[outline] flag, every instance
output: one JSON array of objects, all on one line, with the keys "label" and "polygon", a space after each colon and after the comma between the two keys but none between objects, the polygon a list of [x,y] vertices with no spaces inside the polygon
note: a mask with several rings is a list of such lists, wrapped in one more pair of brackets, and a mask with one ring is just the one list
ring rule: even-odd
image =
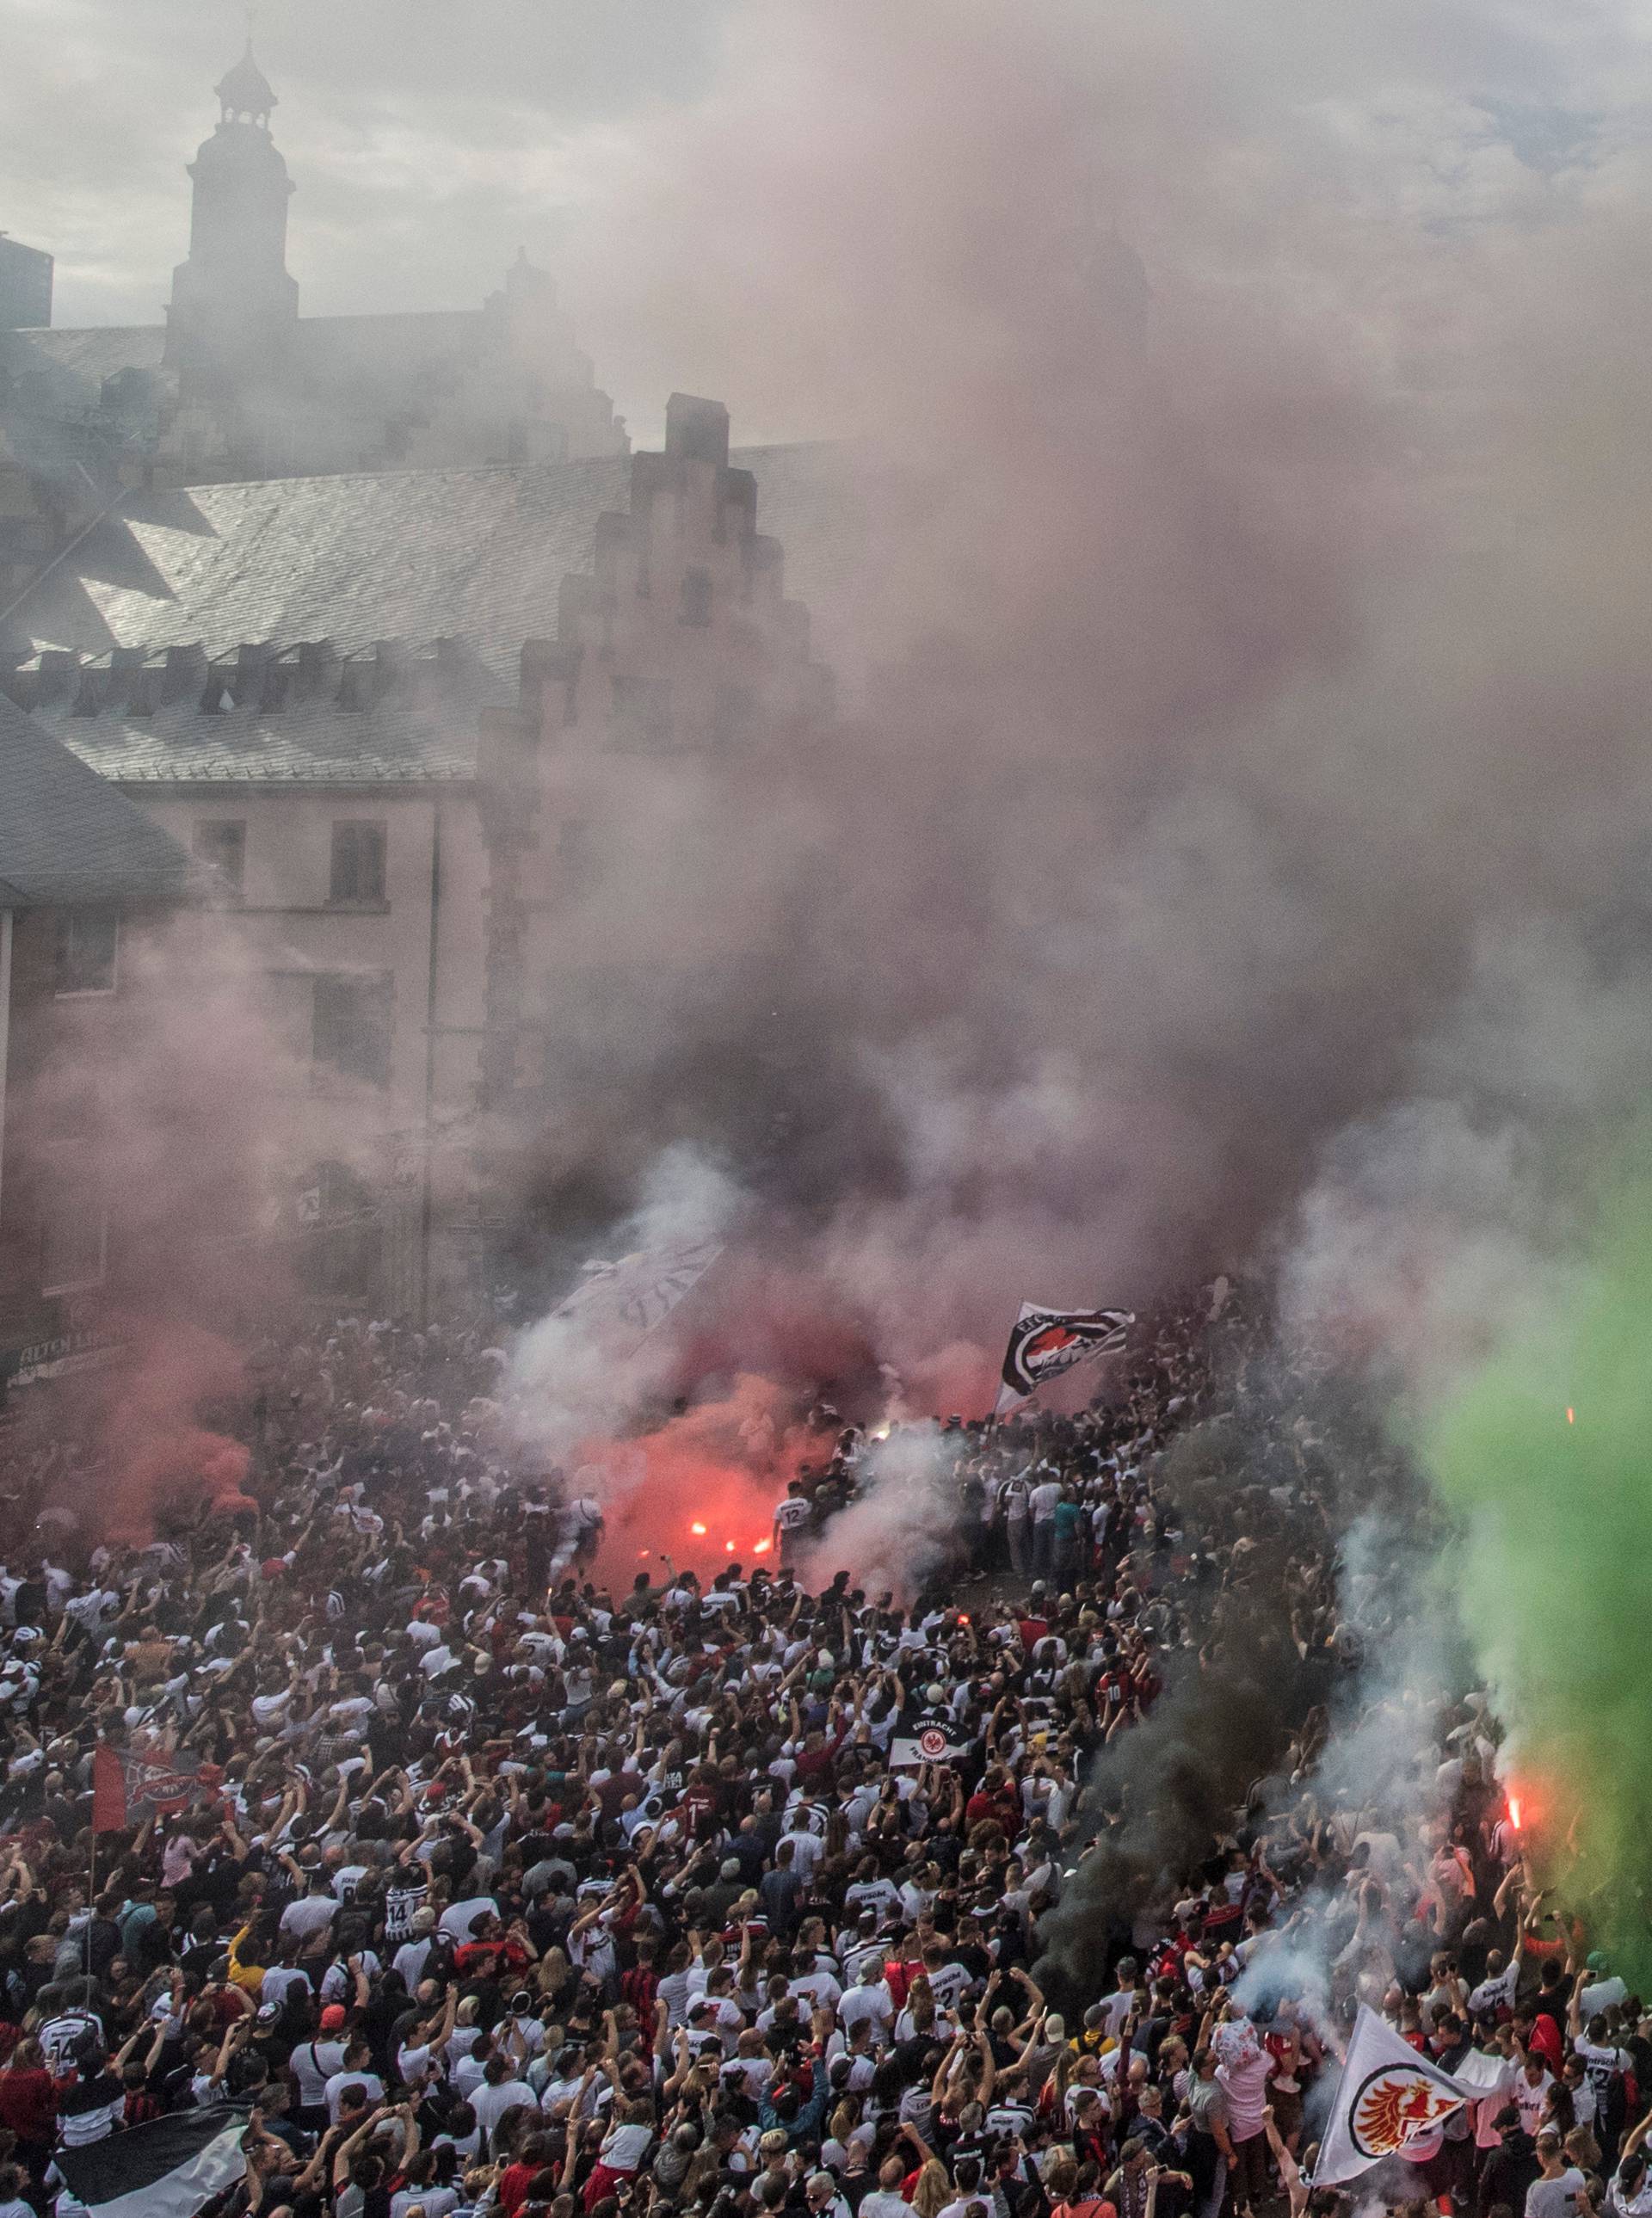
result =
[{"label": "flag", "polygon": [[996,1407],[999,1415],[1034,1393],[1038,1386],[1084,1360],[1116,1352],[1125,1345],[1127,1328],[1135,1322],[1135,1313],[1120,1310],[1063,1311],[1024,1302],[1010,1335],[1002,1368],[1002,1383]]},{"label": "flag", "polygon": [[99,1743],[93,1757],[94,1832],[125,1830],[126,1825],[145,1824],[152,1817],[170,1815],[188,1806],[199,1788],[197,1758],[159,1751],[140,1753]]},{"label": "flag", "polygon": [[892,1740],[889,1760],[891,1768],[952,1763],[964,1756],[971,1744],[950,1725],[927,1721],[912,1736]]},{"label": "flag", "polygon": [[93,1834],[124,1831],[128,1823],[126,1774],[120,1754],[106,1742],[97,1743],[93,1757]]},{"label": "flag", "polygon": [[214,2194],[244,2177],[244,2159],[239,2145],[247,2126],[246,2111],[221,2104],[167,2115],[78,2147],[59,2147],[53,2159],[71,2194],[100,2218],[192,2218]]},{"label": "flag", "polygon": [[714,1265],[724,1251],[724,1242],[715,1238],[684,1240],[624,1256],[616,1262],[593,1261],[584,1265],[582,1282],[551,1313],[552,1319],[575,1323],[600,1335],[615,1358],[628,1360]]},{"label": "flag", "polygon": [[1447,2118],[1482,2091],[1463,2085],[1415,2051],[1368,2005],[1361,2004],[1313,2175],[1315,2186],[1336,2185],[1352,2179],[1387,2157],[1423,2153],[1420,2145],[1431,2143]]}]

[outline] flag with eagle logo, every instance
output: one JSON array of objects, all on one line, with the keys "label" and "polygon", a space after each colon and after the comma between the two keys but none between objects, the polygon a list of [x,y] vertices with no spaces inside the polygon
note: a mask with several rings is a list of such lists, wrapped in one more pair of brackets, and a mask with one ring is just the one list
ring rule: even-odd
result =
[{"label": "flag with eagle logo", "polygon": [[1376,2011],[1361,2004],[1313,2177],[1315,2186],[1334,2185],[1352,2179],[1390,2156],[1420,2158],[1438,2145],[1439,2131],[1451,2116],[1482,2091],[1437,2067],[1396,2034]]},{"label": "flag with eagle logo", "polygon": [[1004,1360],[995,1413],[1001,1414],[1030,1396],[1042,1385],[1086,1360],[1117,1352],[1125,1345],[1128,1327],[1135,1322],[1135,1313],[1117,1310],[1066,1311],[1024,1302],[1010,1335]]}]

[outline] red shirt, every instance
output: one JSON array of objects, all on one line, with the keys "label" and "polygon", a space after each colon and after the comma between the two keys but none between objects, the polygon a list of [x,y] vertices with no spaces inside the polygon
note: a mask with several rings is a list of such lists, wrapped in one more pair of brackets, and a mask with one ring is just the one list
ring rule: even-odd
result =
[{"label": "red shirt", "polygon": [[15,2134],[19,2141],[34,2144],[51,2143],[54,2138],[57,2103],[56,2084],[44,2066],[28,2070],[8,2069],[0,2072],[0,2124]]},{"label": "red shirt", "polygon": [[517,2160],[508,2166],[499,2178],[498,2193],[499,2204],[508,2218],[511,2216],[526,2198],[529,2186],[541,2166]]}]

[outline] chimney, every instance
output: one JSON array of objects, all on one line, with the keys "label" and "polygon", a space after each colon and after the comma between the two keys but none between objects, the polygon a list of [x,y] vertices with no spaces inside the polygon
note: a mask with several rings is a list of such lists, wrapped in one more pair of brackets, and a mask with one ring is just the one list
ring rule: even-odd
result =
[{"label": "chimney", "polygon": [[73,675],[80,668],[80,656],[76,651],[68,649],[46,649],[39,656],[40,679],[38,698],[42,705],[64,698],[70,690]]},{"label": "chimney", "polygon": [[205,667],[204,649],[199,642],[179,646],[170,646],[165,651],[164,672],[161,683],[162,698],[168,701],[181,699],[191,691],[202,676]]},{"label": "chimney", "polygon": [[325,691],[335,681],[339,660],[337,651],[330,639],[300,643],[298,647],[298,691],[302,697],[315,697]]},{"label": "chimney", "polygon": [[374,642],[368,665],[370,672],[371,698],[375,702],[393,691],[405,690],[412,668],[412,657],[407,641],[400,638],[378,640]]},{"label": "chimney", "polygon": [[675,393],[667,402],[665,451],[668,455],[709,462],[724,468],[728,463],[730,418],[726,406],[716,401]]}]

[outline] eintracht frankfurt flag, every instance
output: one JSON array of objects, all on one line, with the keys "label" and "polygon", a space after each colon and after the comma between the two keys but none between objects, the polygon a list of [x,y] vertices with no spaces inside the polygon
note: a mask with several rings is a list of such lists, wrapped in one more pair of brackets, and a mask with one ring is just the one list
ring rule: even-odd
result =
[{"label": "eintracht frankfurt flag", "polygon": [[1042,1384],[1088,1359],[1116,1352],[1124,1345],[1127,1328],[1135,1322],[1135,1313],[1120,1310],[1063,1311],[1024,1302],[1009,1339],[1002,1370],[1002,1383],[996,1406],[999,1414],[1032,1394]]},{"label": "eintracht frankfurt flag", "polygon": [[1406,2042],[1369,2006],[1361,2004],[1314,2174],[1314,2185],[1334,2185],[1354,2178],[1385,2158],[1422,2153],[1419,2144],[1432,2143],[1445,2121],[1477,2092],[1434,2066]]},{"label": "eintracht frankfurt flag", "polygon": [[72,2196],[99,2218],[192,2218],[216,2192],[244,2177],[245,2161],[239,2145],[248,2123],[246,2110],[221,2104],[163,2116],[82,2147],[60,2148],[53,2159]]},{"label": "eintracht frankfurt flag", "polygon": [[891,1768],[915,1767],[928,1763],[945,1763],[954,1762],[967,1753],[971,1744],[950,1726],[936,1722],[925,1723],[911,1736],[893,1739],[888,1760]]}]

